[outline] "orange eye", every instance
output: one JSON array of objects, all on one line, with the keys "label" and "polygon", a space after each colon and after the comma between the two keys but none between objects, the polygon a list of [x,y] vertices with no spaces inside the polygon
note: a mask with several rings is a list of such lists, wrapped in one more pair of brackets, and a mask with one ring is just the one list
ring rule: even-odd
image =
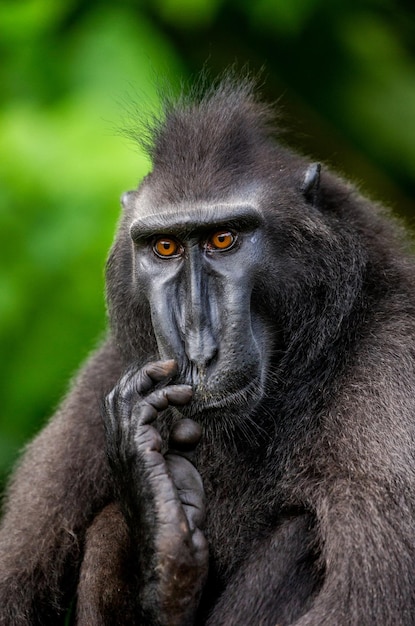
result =
[{"label": "orange eye", "polygon": [[232,232],[223,230],[225,231],[219,231],[213,234],[208,243],[210,249],[221,251],[230,249],[236,241],[236,236]]},{"label": "orange eye", "polygon": [[156,240],[153,246],[153,249],[156,254],[161,257],[166,258],[178,256],[180,253],[180,247],[178,242],[174,239],[167,237],[161,237]]}]

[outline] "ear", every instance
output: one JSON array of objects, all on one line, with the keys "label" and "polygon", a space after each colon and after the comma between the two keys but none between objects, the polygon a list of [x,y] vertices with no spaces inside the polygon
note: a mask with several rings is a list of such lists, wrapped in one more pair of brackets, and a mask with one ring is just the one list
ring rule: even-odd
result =
[{"label": "ear", "polygon": [[126,210],[134,208],[134,202],[137,198],[137,191],[133,190],[135,191],[129,191],[122,194],[121,198],[121,202],[122,208]]},{"label": "ear", "polygon": [[317,203],[317,199],[320,181],[321,163],[312,163],[306,170],[301,188],[302,193],[307,201],[314,205]]}]

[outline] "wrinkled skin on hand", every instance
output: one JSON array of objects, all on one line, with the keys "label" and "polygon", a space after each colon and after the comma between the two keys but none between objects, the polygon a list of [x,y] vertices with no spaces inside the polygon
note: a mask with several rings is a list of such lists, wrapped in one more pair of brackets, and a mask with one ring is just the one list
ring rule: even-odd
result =
[{"label": "wrinkled skin on hand", "polygon": [[145,619],[152,623],[173,626],[192,623],[208,568],[208,546],[202,530],[205,514],[205,504],[202,480],[192,461],[192,454],[201,437],[201,427],[190,419],[182,419],[174,425],[170,434],[168,451],[163,455],[161,437],[154,424],[158,414],[170,405],[181,406],[191,401],[192,389],[187,385],[174,385],[169,382],[176,372],[176,363],[172,361],[161,361],[148,364],[139,371],[129,370],[105,400],[105,420],[108,455],[121,505],[132,537],[138,563],[139,579],[138,585],[139,605]]}]

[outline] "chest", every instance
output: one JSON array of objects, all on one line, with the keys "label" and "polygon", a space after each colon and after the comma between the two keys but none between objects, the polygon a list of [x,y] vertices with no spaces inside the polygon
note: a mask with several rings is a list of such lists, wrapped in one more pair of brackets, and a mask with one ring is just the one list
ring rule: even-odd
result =
[{"label": "chest", "polygon": [[237,461],[233,459],[224,464],[218,464],[202,459],[199,468],[204,485],[207,503],[206,518],[204,532],[209,544],[211,564],[220,578],[227,578],[261,539],[268,534],[276,522],[280,505],[278,481],[276,476],[270,476],[260,464],[256,466],[242,460]]}]

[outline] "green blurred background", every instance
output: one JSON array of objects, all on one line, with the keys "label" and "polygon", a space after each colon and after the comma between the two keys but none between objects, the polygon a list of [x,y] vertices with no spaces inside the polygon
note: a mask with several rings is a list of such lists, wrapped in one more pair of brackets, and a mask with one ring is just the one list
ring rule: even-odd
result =
[{"label": "green blurred background", "polygon": [[415,184],[415,20],[413,0],[120,0],[116,2],[68,0],[0,0],[0,386],[0,483],[26,440],[38,430],[57,404],[75,370],[104,334],[103,266],[119,214],[119,197],[124,190],[134,188],[150,166],[144,155],[118,132],[131,112],[129,102],[134,101],[143,116],[157,109],[157,86],[167,80],[177,89],[182,82],[190,83],[205,66],[214,77],[230,65],[247,66],[254,72],[261,70],[263,97],[279,103],[290,130],[286,135],[296,147],[332,165],[356,181],[367,193],[388,203],[412,225]]}]

